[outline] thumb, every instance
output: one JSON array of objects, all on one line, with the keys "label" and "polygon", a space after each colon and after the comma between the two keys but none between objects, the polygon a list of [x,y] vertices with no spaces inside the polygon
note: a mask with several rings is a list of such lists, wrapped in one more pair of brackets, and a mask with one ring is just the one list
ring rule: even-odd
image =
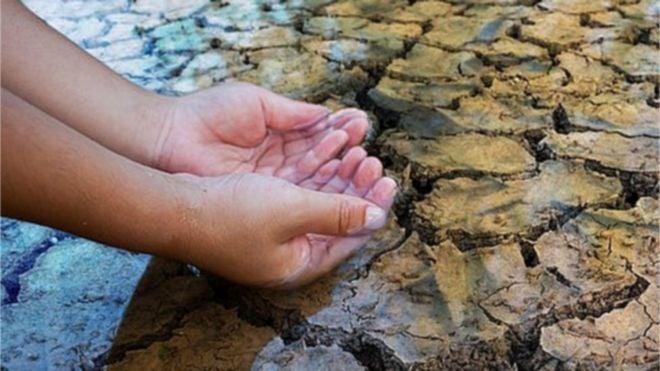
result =
[{"label": "thumb", "polygon": [[262,89],[259,95],[264,116],[267,127],[278,130],[284,130],[299,129],[311,126],[329,115],[330,111],[324,106],[293,100],[266,90]]},{"label": "thumb", "polygon": [[296,187],[293,196],[287,206],[284,230],[284,239],[287,240],[293,237],[309,233],[314,233],[326,235],[341,236],[351,235],[378,229],[385,225],[387,217],[387,211],[361,198],[345,195],[324,193]]}]

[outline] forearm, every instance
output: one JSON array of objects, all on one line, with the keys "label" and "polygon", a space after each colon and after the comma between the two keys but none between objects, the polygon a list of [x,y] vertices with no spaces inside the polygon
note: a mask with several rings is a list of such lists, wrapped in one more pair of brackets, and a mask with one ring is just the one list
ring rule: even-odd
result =
[{"label": "forearm", "polygon": [[2,135],[1,139],[2,215],[18,218],[47,225],[115,246],[162,255],[176,257],[175,247],[185,234],[183,222],[189,193],[185,184],[173,176],[132,162],[106,149],[50,117],[6,90],[2,88]]},{"label": "forearm", "polygon": [[168,104],[168,98],[141,89],[115,73],[44,23],[17,1],[9,0],[2,3],[2,86],[61,121],[112,150],[147,165],[152,165],[159,150],[162,119],[155,116],[163,113],[155,107]]}]

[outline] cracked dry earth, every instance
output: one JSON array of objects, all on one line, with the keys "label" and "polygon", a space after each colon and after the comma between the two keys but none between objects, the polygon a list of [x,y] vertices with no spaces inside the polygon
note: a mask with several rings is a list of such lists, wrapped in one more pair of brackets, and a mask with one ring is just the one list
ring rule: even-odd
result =
[{"label": "cracked dry earth", "polygon": [[[154,259],[139,284],[115,337],[106,325],[112,343],[87,349],[82,367],[115,369],[391,370],[416,369],[589,370],[593,369],[658,370],[660,326],[658,159],[660,88],[660,4],[647,0],[505,0],[427,1],[327,0],[241,1],[60,1],[26,0],[39,15],[121,74],[147,88],[169,94],[189,92],[232,79],[252,82],[294,98],[322,103],[336,109],[352,105],[368,111],[373,125],[366,143],[369,152],[383,159],[387,173],[400,181],[401,189],[390,224],[334,274],[292,293],[240,288],[174,263]],[[81,366],[79,351],[54,358],[62,367]],[[8,366],[31,360],[19,355],[2,360]]]}]

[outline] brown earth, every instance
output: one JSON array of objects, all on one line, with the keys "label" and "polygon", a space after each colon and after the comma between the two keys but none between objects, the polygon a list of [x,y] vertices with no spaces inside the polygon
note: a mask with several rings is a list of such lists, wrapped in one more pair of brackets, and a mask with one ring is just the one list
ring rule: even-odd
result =
[{"label": "brown earth", "polygon": [[[374,124],[366,146],[385,162],[387,172],[402,184],[390,224],[333,275],[292,293],[242,288],[173,264],[154,260],[133,298],[110,352],[99,358],[113,369],[343,369],[502,369],[534,370],[601,369],[658,370],[660,337],[658,261],[659,86],[658,5],[650,0],[545,0],[389,1],[367,0],[257,1],[248,6],[239,1],[201,1],[171,2],[140,0],[114,7],[100,2],[65,2],[59,7],[28,0],[39,14],[113,68],[147,88],[167,92],[188,92],[231,79],[253,82],[289,96],[339,108],[353,105],[368,111]],[[66,13],[93,9],[75,24],[67,23]],[[106,25],[94,32],[93,19]]]}]

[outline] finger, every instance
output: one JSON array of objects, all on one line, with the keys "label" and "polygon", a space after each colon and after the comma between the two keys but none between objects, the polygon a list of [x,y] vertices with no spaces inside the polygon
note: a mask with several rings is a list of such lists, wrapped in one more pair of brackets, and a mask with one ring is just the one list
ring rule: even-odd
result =
[{"label": "finger", "polygon": [[294,155],[307,150],[318,142],[327,132],[340,129],[346,132],[349,136],[349,140],[348,145],[352,146],[358,144],[363,140],[369,125],[366,114],[362,111],[352,109],[341,111],[332,115],[328,118],[320,121],[308,128],[283,133],[285,141],[285,153],[288,155]]},{"label": "finger", "polygon": [[362,119],[368,124],[366,113],[362,111],[354,109],[347,109],[332,114],[328,114],[319,118],[319,119],[308,125],[302,125],[292,130],[279,131],[284,137],[285,141],[290,142],[300,139],[309,138],[321,132],[340,129],[346,131],[345,126],[355,120]]},{"label": "finger", "polygon": [[336,129],[340,129],[346,131],[349,136],[349,145],[352,146],[359,144],[363,140],[369,125],[367,114],[363,111],[352,108],[339,111],[329,117],[330,126]]},{"label": "finger", "polygon": [[[397,187],[396,183],[393,179],[386,177],[382,177],[377,180],[364,196],[358,196],[378,206],[386,213],[388,213],[394,201],[395,195],[396,197]],[[371,235],[376,229],[364,229],[355,233],[354,236],[367,235]]]},{"label": "finger", "polygon": [[351,177],[362,161],[367,155],[366,151],[360,147],[352,147],[343,158],[338,173],[320,190],[329,193],[343,193],[345,189],[349,186]]},{"label": "finger", "polygon": [[298,185],[302,187],[311,190],[318,190],[324,186],[328,181],[333,178],[339,169],[341,162],[339,159],[334,159],[319,168],[312,178],[305,180]]},{"label": "finger", "polygon": [[328,128],[314,133],[307,136],[294,139],[285,139],[286,141],[284,145],[284,152],[287,156],[291,156],[305,152],[311,149],[318,143],[326,136],[334,131],[333,129]]},{"label": "finger", "polygon": [[296,184],[305,179],[310,177],[318,168],[330,160],[336,157],[342,149],[348,139],[346,134],[341,131],[334,131],[321,140],[312,150],[300,155],[288,156],[284,159],[283,166],[276,172],[276,176],[290,181]]},{"label": "finger", "polygon": [[298,174],[305,178],[311,176],[318,168],[336,157],[344,147],[348,139],[348,135],[342,131],[334,131],[321,140],[313,149],[303,156],[301,160],[295,166]]},{"label": "finger", "polygon": [[376,157],[369,157],[362,161],[352,178],[349,188],[343,193],[360,197],[364,197],[369,190],[382,176],[382,170],[383,168],[381,163]]},{"label": "finger", "polygon": [[284,136],[285,141],[291,142],[292,141],[303,138],[308,138],[320,132],[325,131],[332,130],[328,119],[330,115],[326,115],[312,124],[301,128],[297,128],[293,130],[287,130],[283,131],[279,130],[272,130]]},{"label": "finger", "polygon": [[342,165],[338,173],[340,177],[350,180],[359,165],[367,156],[366,151],[361,147],[353,147],[347,153],[342,160]]},{"label": "finger", "polygon": [[[365,233],[344,237],[327,238],[326,236],[308,237],[309,249],[310,256],[307,264],[295,277],[291,277],[285,285],[290,287],[294,287],[302,285],[318,278],[333,270],[353,254],[368,241],[374,230],[364,230]],[[387,211],[391,206],[395,196],[397,188],[396,182],[392,179],[387,177],[383,177],[376,181],[368,192],[366,198]]]},{"label": "finger", "polygon": [[[366,230],[375,230],[381,228],[385,223],[387,215],[383,209],[360,198],[345,195],[331,194],[308,190],[296,186],[295,189],[291,189],[287,195],[286,210],[282,210],[279,221],[281,225],[280,243],[302,234],[313,233],[334,236],[344,236],[357,233]],[[286,214],[286,218],[281,217]]]},{"label": "finger", "polygon": [[258,89],[258,95],[267,127],[278,130],[287,130],[305,127],[313,124],[328,115],[329,111],[327,108],[319,105],[293,100],[264,89]]},{"label": "finger", "polygon": [[[365,235],[353,237],[331,238],[320,236],[316,238],[312,235],[308,240],[310,254],[307,265],[295,275],[288,278],[280,287],[285,288],[289,288],[298,287],[317,279],[333,270],[353,254],[368,241],[370,235]],[[301,243],[299,241],[292,241],[290,245],[293,248]]]},{"label": "finger", "polygon": [[324,275],[332,271],[352,255],[371,238],[370,234],[356,236],[335,238],[330,241],[327,249],[316,252],[313,245],[312,248],[307,270],[308,274],[314,278]]},{"label": "finger", "polygon": [[388,177],[383,177],[378,180],[371,188],[366,194],[365,199],[371,202],[380,207],[384,210],[389,210],[392,205],[398,189],[396,182],[392,179]]},{"label": "finger", "polygon": [[349,122],[355,119],[361,118],[365,120],[368,118],[365,112],[361,110],[353,108],[346,108],[338,111],[330,115],[328,120],[330,125],[336,129],[340,129]]},{"label": "finger", "polygon": [[348,146],[354,146],[359,144],[363,141],[369,126],[368,120],[365,118],[355,118],[342,127],[341,130],[345,131],[349,137]]}]

